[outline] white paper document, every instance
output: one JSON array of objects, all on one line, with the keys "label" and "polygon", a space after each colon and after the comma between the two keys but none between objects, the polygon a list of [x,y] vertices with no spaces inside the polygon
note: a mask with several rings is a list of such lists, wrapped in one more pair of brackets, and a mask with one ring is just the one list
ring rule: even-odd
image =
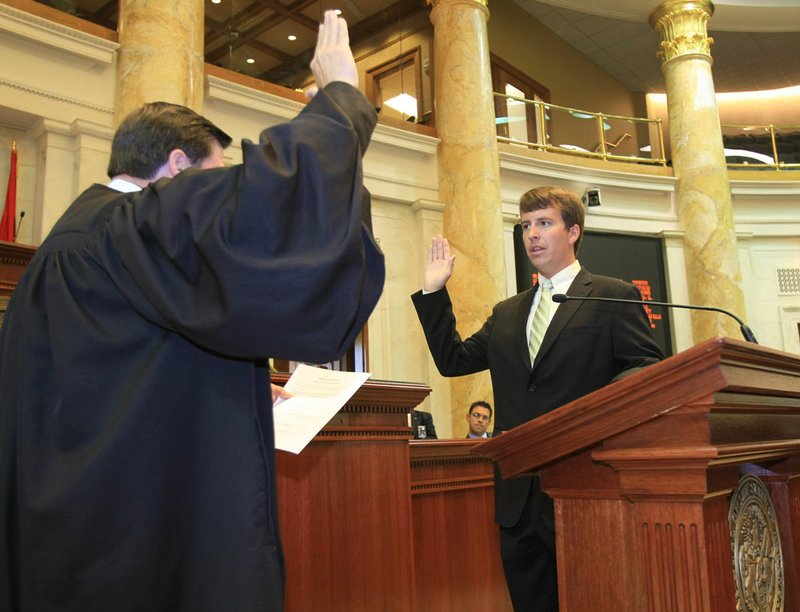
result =
[{"label": "white paper document", "polygon": [[300,364],[283,387],[294,395],[290,398],[277,400],[274,407],[275,448],[296,454],[300,453],[319,431],[324,427],[371,375],[367,373],[334,371]]}]

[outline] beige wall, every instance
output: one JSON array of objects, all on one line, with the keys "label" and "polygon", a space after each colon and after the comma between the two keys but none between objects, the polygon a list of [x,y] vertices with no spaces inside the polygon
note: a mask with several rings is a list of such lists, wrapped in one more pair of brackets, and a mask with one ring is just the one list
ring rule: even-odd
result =
[{"label": "beige wall", "polygon": [[635,95],[619,82],[513,2],[495,0],[490,2],[490,19],[488,25],[489,42],[491,51],[549,89],[552,103],[590,111],[630,116],[636,113]]},{"label": "beige wall", "polygon": [[[629,91],[626,87],[513,2],[502,0],[489,1],[490,17],[488,28],[490,50],[496,55],[550,90],[550,102],[560,106],[615,115],[644,117],[643,95]],[[558,116],[554,115],[552,129],[555,144],[569,143],[584,146],[588,121],[559,122]],[[619,123],[606,133],[606,140],[614,140],[624,132],[630,132],[632,137],[623,153],[632,154],[638,150],[639,132]]]}]

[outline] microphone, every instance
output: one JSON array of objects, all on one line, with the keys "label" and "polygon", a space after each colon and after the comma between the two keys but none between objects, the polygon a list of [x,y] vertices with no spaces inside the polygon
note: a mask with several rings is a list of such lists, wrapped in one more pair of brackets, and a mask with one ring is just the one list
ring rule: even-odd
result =
[{"label": "microphone", "polygon": [[571,300],[576,301],[597,301],[619,303],[624,303],[661,306],[672,308],[678,308],[720,312],[733,318],[739,324],[742,335],[746,341],[756,344],[758,343],[753,332],[739,317],[728,311],[717,307],[690,305],[644,300],[635,300],[619,298],[612,298],[589,296],[582,297],[563,294],[552,294],[552,302],[561,303]]},{"label": "microphone", "polygon": [[14,233],[14,240],[16,241],[19,229],[21,226],[22,221],[25,216],[25,211],[21,211],[19,217],[19,221],[16,225],[16,227]]}]

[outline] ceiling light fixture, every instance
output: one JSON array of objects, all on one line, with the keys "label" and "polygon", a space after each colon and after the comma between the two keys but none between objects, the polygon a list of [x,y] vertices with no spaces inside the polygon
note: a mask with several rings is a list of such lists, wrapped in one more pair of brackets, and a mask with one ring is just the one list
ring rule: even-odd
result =
[{"label": "ceiling light fixture", "polygon": [[249,64],[254,64],[256,60],[250,57],[246,59],[246,62]]},{"label": "ceiling light fixture", "polygon": [[292,34],[287,37],[289,39],[287,40],[293,41],[297,40],[297,36]]},{"label": "ceiling light fixture", "polygon": [[418,107],[416,98],[406,93],[401,93],[384,102],[384,105],[388,106],[402,113],[407,116],[416,116]]},{"label": "ceiling light fixture", "polygon": [[211,3],[214,4],[219,4],[223,1],[221,0],[211,0]]}]

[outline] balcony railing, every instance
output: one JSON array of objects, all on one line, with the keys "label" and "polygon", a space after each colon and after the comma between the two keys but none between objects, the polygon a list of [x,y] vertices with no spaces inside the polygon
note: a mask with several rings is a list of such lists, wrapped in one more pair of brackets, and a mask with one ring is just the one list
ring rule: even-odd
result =
[{"label": "balcony railing", "polygon": [[[647,119],[591,112],[502,94],[495,92],[498,141],[523,147],[585,157],[642,164],[667,165],[661,119]],[[734,125],[722,124],[724,150],[729,169],[760,170],[800,170],[800,126],[752,125]]]},{"label": "balcony railing", "polygon": [[722,124],[723,139],[728,167],[734,169],[758,170],[762,169],[782,171],[787,170],[800,170],[800,125],[791,126],[761,125],[738,125]]},{"label": "balcony railing", "polygon": [[498,136],[498,141],[535,149],[593,158],[643,164],[666,165],[662,123],[660,119],[647,119],[600,113],[560,106],[536,100],[532,100],[495,93]]}]

